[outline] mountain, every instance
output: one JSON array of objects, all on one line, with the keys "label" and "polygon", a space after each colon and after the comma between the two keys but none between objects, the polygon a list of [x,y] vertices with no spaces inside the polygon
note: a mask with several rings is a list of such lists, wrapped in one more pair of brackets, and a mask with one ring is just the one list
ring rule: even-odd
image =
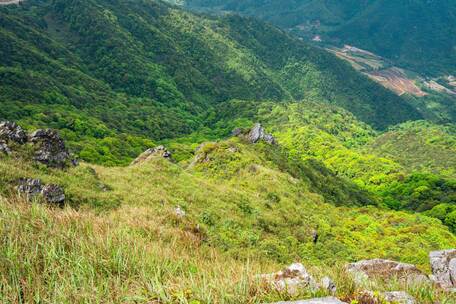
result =
[{"label": "mountain", "polygon": [[437,1],[419,0],[415,1],[359,0],[342,1],[320,0],[274,1],[249,0],[245,1],[235,0],[222,1],[218,0],[187,0],[185,4],[193,8],[217,10],[237,12],[248,15],[257,16],[300,35],[310,38],[320,34],[326,42],[350,44],[368,50],[392,60],[400,66],[431,75],[454,74],[456,70],[455,34],[456,22],[456,2],[449,0]]},{"label": "mountain", "polygon": [[0,118],[16,120],[27,126],[48,126],[61,129],[71,145],[85,160],[115,164],[128,161],[154,141],[190,133],[203,126],[206,117],[211,115],[215,105],[236,98],[251,100],[269,99],[278,101],[312,99],[340,105],[376,128],[383,128],[401,122],[420,118],[421,114],[405,101],[353,71],[347,64],[324,52],[289,36],[276,28],[254,20],[234,16],[214,18],[196,15],[153,1],[113,1],[101,0],[79,1],[32,1],[23,2],[18,6],[0,6],[1,41],[0,54],[1,73],[0,98],[3,105],[0,110]]}]

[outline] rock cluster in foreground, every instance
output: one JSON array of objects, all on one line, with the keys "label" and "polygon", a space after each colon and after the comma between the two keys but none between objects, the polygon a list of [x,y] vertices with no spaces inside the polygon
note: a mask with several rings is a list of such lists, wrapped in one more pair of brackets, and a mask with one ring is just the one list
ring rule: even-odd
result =
[{"label": "rock cluster in foreground", "polygon": [[[346,265],[347,272],[352,275],[355,282],[359,285],[370,281],[379,279],[387,281],[394,280],[398,280],[407,284],[422,283],[431,283],[447,292],[456,292],[456,249],[430,252],[430,260],[432,269],[432,273],[429,277],[418,269],[415,265],[382,259],[364,260]],[[298,263],[294,263],[281,271],[271,274],[261,275],[260,278],[274,289],[281,293],[285,292],[291,296],[299,294],[300,290],[304,288],[314,292],[318,289],[324,290],[331,294],[335,294],[337,287],[330,278],[326,277],[319,283],[310,275],[302,264]],[[405,291],[391,291],[376,293],[367,290],[362,293],[363,299],[370,299],[375,302],[378,297],[387,303],[408,304],[417,304],[416,300]],[[345,303],[334,297],[327,297],[307,300],[274,303],[277,304],[330,304]]]}]

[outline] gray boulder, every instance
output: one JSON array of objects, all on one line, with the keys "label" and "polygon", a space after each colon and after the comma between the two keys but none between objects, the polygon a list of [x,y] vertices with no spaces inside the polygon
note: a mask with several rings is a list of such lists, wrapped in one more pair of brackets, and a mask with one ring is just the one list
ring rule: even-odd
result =
[{"label": "gray boulder", "polygon": [[1,140],[0,141],[0,153],[7,154],[5,155],[9,155],[13,152],[11,150],[5,141]]},{"label": "gray boulder", "polygon": [[417,302],[416,301],[412,296],[407,293],[403,291],[394,291],[390,292],[386,292],[382,293],[382,295],[386,301],[399,304],[414,304]]},{"label": "gray boulder", "polygon": [[251,128],[251,129],[247,136],[247,140],[251,143],[256,143],[262,140],[270,144],[275,144],[275,139],[271,134],[267,134],[261,124],[257,123]]},{"label": "gray boulder", "polygon": [[354,275],[355,281],[362,283],[369,279],[374,279],[378,278],[386,280],[392,279],[394,278],[408,282],[418,282],[427,281],[427,276],[414,265],[389,260],[379,259],[374,259],[370,260],[363,260],[355,263],[347,264],[347,270]]},{"label": "gray boulder", "polygon": [[321,287],[329,292],[333,295],[336,293],[337,289],[337,288],[334,282],[328,277],[323,277],[321,281]]},{"label": "gray boulder", "polygon": [[133,165],[144,162],[154,157],[160,157],[171,160],[172,158],[172,154],[163,146],[161,145],[154,148],[151,148],[147,150],[138,156],[130,165]]},{"label": "gray boulder", "polygon": [[41,193],[47,202],[53,204],[63,204],[65,200],[65,196],[63,188],[57,185],[51,184],[50,185],[46,185],[42,188]]},{"label": "gray boulder", "polygon": [[42,185],[41,180],[37,179],[27,178],[21,178],[23,179],[19,179],[18,183],[17,190],[21,195],[25,195],[27,199],[31,199],[35,197],[40,194],[42,189]]},{"label": "gray boulder", "polygon": [[348,304],[345,302],[343,302],[338,299],[334,297],[327,297],[323,298],[318,298],[306,300],[294,301],[286,301],[274,303],[275,304]]},{"label": "gray boulder", "polygon": [[28,200],[30,200],[41,195],[47,203],[54,204],[63,204],[65,200],[65,196],[63,188],[57,185],[52,184],[46,185],[42,184],[41,180],[37,179],[27,178],[23,178],[18,181],[17,191],[22,195],[25,195]]},{"label": "gray boulder", "polygon": [[431,280],[435,283],[441,287],[445,289],[451,289],[456,288],[456,249],[449,249],[451,250],[436,251],[429,253],[432,271]]},{"label": "gray boulder", "polygon": [[312,290],[316,290],[318,286],[313,278],[307,271],[303,265],[299,263],[295,263],[291,265],[276,273],[270,274],[261,275],[260,278],[264,280],[268,284],[278,291],[282,292],[286,292],[290,295],[294,295],[298,293],[300,289],[306,288]]},{"label": "gray boulder", "polygon": [[27,135],[25,131],[19,126],[16,123],[8,121],[2,121],[4,122],[0,122],[0,139],[4,140],[5,141],[11,141],[19,144],[23,144],[27,142]]},{"label": "gray boulder", "polygon": [[30,140],[36,147],[35,151],[34,160],[44,164],[49,167],[60,168],[64,168],[71,164],[73,165],[77,165],[77,163],[66,148],[65,143],[56,130],[48,129],[40,129],[33,132],[30,136]]}]

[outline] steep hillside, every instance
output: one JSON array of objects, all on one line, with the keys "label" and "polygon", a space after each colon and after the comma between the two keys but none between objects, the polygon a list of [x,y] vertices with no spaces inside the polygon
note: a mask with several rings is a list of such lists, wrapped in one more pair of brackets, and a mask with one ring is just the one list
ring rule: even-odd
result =
[{"label": "steep hillside", "polygon": [[1,36],[0,57],[0,70],[2,81],[0,85],[0,118],[16,120],[27,126],[48,126],[60,129],[73,147],[85,160],[113,164],[126,162],[146,147],[151,145],[150,139],[172,138],[199,129],[217,104],[233,98],[251,100],[268,99],[276,101],[309,99],[322,101],[339,105],[351,111],[362,120],[378,128],[421,117],[407,102],[353,71],[347,64],[324,52],[309,46],[273,27],[250,19],[235,17],[212,18],[191,14],[155,1],[97,0],[46,1],[30,0],[15,6],[1,6],[0,11]]},{"label": "steep hillside", "polygon": [[454,50],[456,33],[456,4],[452,0],[436,1],[421,0],[417,1],[358,0],[344,1],[312,0],[288,1],[270,1],[250,0],[246,1],[232,0],[228,1],[210,0],[188,0],[184,2],[190,7],[216,10],[233,11],[262,18],[305,37],[312,38],[316,35],[322,35],[324,41],[341,42],[354,45],[374,52],[393,60],[397,64],[422,72],[432,74],[454,74],[456,70],[456,54]]}]

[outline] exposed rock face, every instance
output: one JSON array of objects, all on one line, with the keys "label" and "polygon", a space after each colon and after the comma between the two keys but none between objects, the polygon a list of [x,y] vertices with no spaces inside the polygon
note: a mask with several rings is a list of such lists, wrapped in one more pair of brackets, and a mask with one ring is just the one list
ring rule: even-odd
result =
[{"label": "exposed rock face", "polygon": [[0,140],[0,153],[3,153],[9,155],[13,152],[11,150],[5,141]]},{"label": "exposed rock face", "polygon": [[38,146],[35,152],[34,160],[42,163],[48,166],[48,167],[63,168],[70,164],[77,165],[77,163],[71,156],[69,152],[66,148],[63,140],[60,136],[57,131],[49,129],[40,129],[33,132],[30,136],[30,141]]},{"label": "exposed rock face", "polygon": [[11,141],[15,142],[19,144],[23,144],[27,142],[27,135],[25,131],[19,126],[16,123],[7,121],[2,121],[4,122],[0,122],[0,139],[4,140],[5,141]]},{"label": "exposed rock face", "polygon": [[248,135],[247,136],[248,141],[251,143],[256,143],[262,140],[270,144],[275,144],[275,139],[271,134],[267,134],[261,124],[257,123],[251,128],[251,129]]},{"label": "exposed rock face", "polygon": [[389,260],[379,259],[374,259],[372,260],[364,260],[347,265],[347,270],[355,275],[355,280],[361,282],[371,278],[391,279],[396,278],[402,280],[415,282],[426,281],[427,279],[426,275],[419,270],[416,266]]},{"label": "exposed rock face", "polygon": [[328,277],[323,277],[321,281],[321,287],[329,292],[334,295],[336,293],[337,289],[337,288],[334,282]]},{"label": "exposed rock face", "polygon": [[345,302],[343,302],[333,297],[327,297],[323,298],[318,298],[306,300],[296,301],[291,301],[279,302],[273,304],[348,304]]},{"label": "exposed rock face", "polygon": [[265,281],[279,291],[284,292],[285,290],[288,294],[293,295],[297,294],[301,288],[317,289],[317,285],[315,281],[302,264],[298,263],[295,263],[274,274],[267,274],[261,276]]},{"label": "exposed rock face", "polygon": [[400,304],[415,304],[416,300],[411,296],[407,293],[403,291],[394,291],[392,292],[386,292],[382,294],[385,300],[389,302]]},{"label": "exposed rock face", "polygon": [[456,249],[450,249],[452,250],[436,251],[430,253],[430,260],[432,272],[431,280],[441,287],[447,289],[456,288]]},{"label": "exposed rock face", "polygon": [[42,184],[40,180],[39,179],[25,178],[24,178],[19,180],[17,188],[18,192],[25,195],[27,199],[31,199],[36,196],[40,194],[42,189]]},{"label": "exposed rock face", "polygon": [[52,184],[48,185],[47,185],[42,188],[41,193],[47,202],[53,204],[63,204],[65,200],[65,196],[64,191],[60,186]]},{"label": "exposed rock face", "polygon": [[63,188],[57,185],[51,184],[47,185],[43,185],[39,179],[25,178],[19,180],[17,188],[18,192],[25,195],[28,200],[32,199],[38,195],[42,195],[46,202],[53,204],[63,204],[65,200],[65,196]]},{"label": "exposed rock face", "polygon": [[167,159],[171,159],[172,155],[164,146],[161,145],[154,148],[149,149],[144,152],[135,159],[131,164],[132,165],[133,165],[144,162],[154,157],[161,157]]}]

